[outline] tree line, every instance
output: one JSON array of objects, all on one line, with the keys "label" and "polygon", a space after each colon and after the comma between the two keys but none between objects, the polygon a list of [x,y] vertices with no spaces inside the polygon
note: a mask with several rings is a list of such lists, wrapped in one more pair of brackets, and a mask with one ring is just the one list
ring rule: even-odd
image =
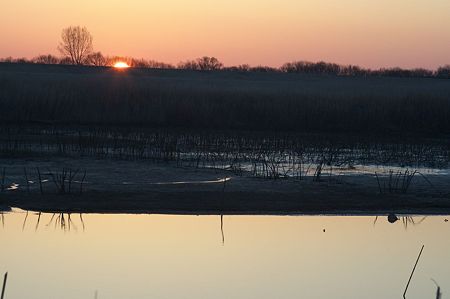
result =
[{"label": "tree line", "polygon": [[70,26],[62,30],[61,36],[61,40],[58,47],[61,56],[49,54],[37,56],[31,59],[23,58],[0,58],[0,62],[9,63],[61,64],[64,65],[80,65],[104,67],[112,66],[119,61],[125,61],[130,67],[145,68],[170,69],[179,69],[203,71],[209,71],[220,70],[240,72],[260,72],[314,74],[320,74],[342,76],[378,76],[401,77],[446,78],[450,78],[450,65],[441,66],[436,70],[430,70],[422,68],[409,69],[405,69],[397,67],[389,68],[383,68],[374,70],[353,65],[341,65],[334,63],[322,62],[296,61],[285,63],[281,67],[259,66],[252,66],[245,64],[234,66],[226,66],[215,57],[204,56],[193,60],[182,61],[175,65],[154,60],[138,59],[132,57],[114,56],[105,56],[99,51],[94,51],[93,44],[93,38],[87,28],[78,26]]},{"label": "tree line", "polygon": [[[221,70],[225,71],[244,72],[287,73],[312,74],[320,74],[342,76],[380,76],[399,77],[450,78],[450,65],[441,66],[436,70],[432,70],[421,68],[409,69],[405,69],[397,67],[389,68],[382,68],[375,70],[352,65],[341,65],[333,63],[323,62],[296,61],[283,64],[281,67],[260,66],[252,66],[245,64],[234,66],[224,66],[217,58],[205,56],[192,60],[183,61],[175,65],[154,60],[138,59],[130,57],[118,56],[105,56],[100,52],[94,52],[87,56],[87,58],[79,65],[107,67],[112,66],[118,61],[123,61],[132,67],[141,68],[166,69],[179,69],[205,71]],[[17,63],[63,65],[75,65],[72,61],[66,57],[60,57],[50,54],[36,56],[31,59],[10,57],[0,58],[0,62],[7,63]]]}]

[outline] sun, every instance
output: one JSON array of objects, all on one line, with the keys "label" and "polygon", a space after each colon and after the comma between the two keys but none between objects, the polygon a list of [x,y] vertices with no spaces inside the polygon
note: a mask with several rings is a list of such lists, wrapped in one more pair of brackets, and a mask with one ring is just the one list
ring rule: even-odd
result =
[{"label": "sun", "polygon": [[128,63],[121,61],[116,62],[113,66],[114,68],[123,69],[131,67],[127,64]]}]

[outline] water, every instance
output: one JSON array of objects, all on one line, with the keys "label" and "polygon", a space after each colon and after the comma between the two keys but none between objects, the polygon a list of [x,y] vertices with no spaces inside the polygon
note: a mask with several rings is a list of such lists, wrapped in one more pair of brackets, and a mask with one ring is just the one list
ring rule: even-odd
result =
[{"label": "water", "polygon": [[71,214],[70,222],[66,213],[63,222],[61,215],[42,214],[15,212],[3,214],[4,223],[0,230],[0,274],[10,271],[5,299],[24,298],[94,298],[96,291],[99,298],[181,298],[185,299],[216,298],[402,298],[402,294],[421,246],[425,247],[407,294],[407,298],[435,298],[436,287],[430,278],[438,282],[446,299],[450,293],[450,223],[447,216],[413,217],[390,224],[385,216],[379,216],[376,222],[374,216],[225,216],[219,216],[143,215],[119,215]]}]

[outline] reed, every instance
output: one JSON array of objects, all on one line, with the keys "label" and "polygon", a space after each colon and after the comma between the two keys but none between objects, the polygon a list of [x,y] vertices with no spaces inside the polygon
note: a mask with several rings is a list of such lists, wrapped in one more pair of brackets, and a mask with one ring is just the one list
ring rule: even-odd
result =
[{"label": "reed", "polygon": [[4,275],[3,286],[2,285],[2,290],[1,294],[0,299],[4,299],[4,295],[5,293],[7,280],[8,274],[8,273],[7,271]]},{"label": "reed", "polygon": [[393,170],[389,170],[389,173],[385,179],[381,182],[381,180],[377,173],[374,174],[377,180],[377,186],[378,184],[380,194],[387,193],[399,193],[406,194],[411,186],[411,183],[415,175],[419,173],[417,170],[412,171],[408,169],[407,170],[394,172]]},{"label": "reed", "polygon": [[30,184],[28,177],[27,170],[24,166],[24,175],[27,188],[27,193],[30,193],[30,189],[29,182]]},{"label": "reed", "polygon": [[[72,194],[72,185],[80,171],[79,169],[74,170],[71,168],[62,168],[61,172],[52,172],[49,168],[47,174],[51,177],[55,187],[58,194]],[[82,186],[84,182],[86,175],[86,171],[84,171],[83,175],[80,182],[78,182],[80,185],[80,195],[82,192]]]},{"label": "reed", "polygon": [[44,194],[43,190],[42,181],[41,171],[40,173],[39,167],[36,167],[36,169],[38,177],[39,186],[40,194],[42,195]]}]

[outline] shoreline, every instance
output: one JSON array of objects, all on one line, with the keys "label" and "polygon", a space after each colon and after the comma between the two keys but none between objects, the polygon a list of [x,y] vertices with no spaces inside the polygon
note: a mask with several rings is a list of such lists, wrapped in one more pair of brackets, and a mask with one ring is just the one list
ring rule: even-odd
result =
[{"label": "shoreline", "polygon": [[82,195],[22,195],[3,197],[1,206],[9,208],[17,208],[29,211],[49,213],[89,213],[112,214],[164,214],[197,215],[345,215],[391,214],[450,215],[450,199],[444,198],[419,198],[413,195],[376,195],[372,196],[364,195],[350,196],[340,195],[329,196],[325,194],[316,198],[311,198],[308,193],[271,193],[227,192],[223,193],[215,192],[165,192],[125,193],[87,192]]}]

